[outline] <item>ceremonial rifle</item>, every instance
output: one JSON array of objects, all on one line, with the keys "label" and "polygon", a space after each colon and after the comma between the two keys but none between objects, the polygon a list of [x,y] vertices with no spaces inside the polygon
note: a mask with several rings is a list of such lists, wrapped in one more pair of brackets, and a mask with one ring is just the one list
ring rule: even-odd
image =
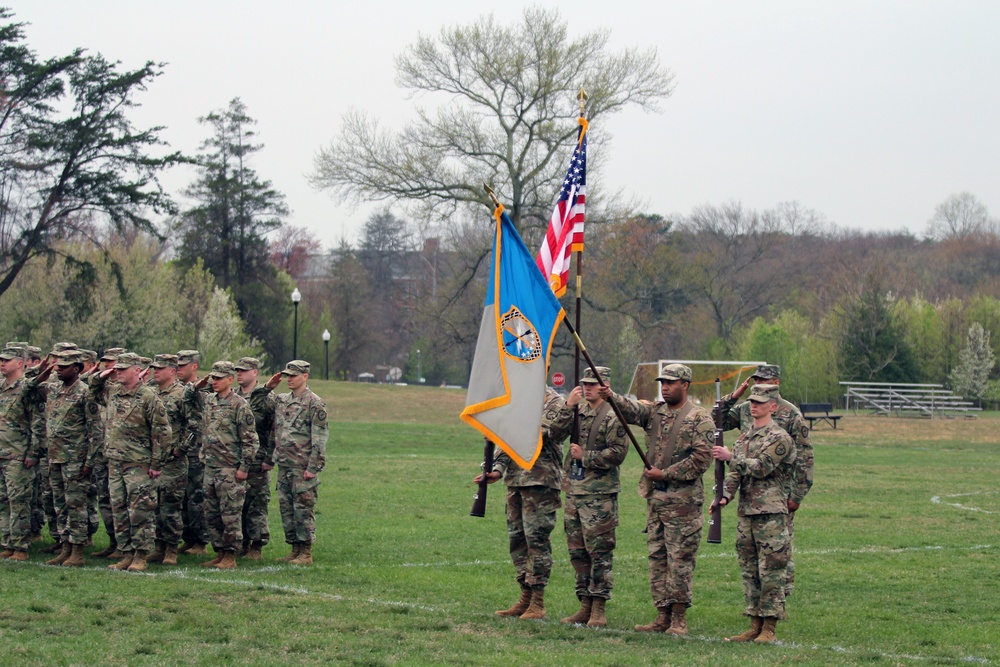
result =
[{"label": "ceremonial rifle", "polygon": [[[715,493],[715,499],[710,517],[707,542],[715,544],[722,543],[722,508],[720,504],[723,495],[725,476],[725,462],[721,460],[716,460],[714,473],[715,483],[714,489]],[[716,378],[716,400],[714,408],[714,419],[715,423],[714,444],[720,447],[724,446],[723,433],[723,410],[721,396],[721,386],[720,379]]]},{"label": "ceremonial rifle", "polygon": [[489,440],[485,438],[485,447],[484,454],[483,471],[482,475],[470,514],[472,516],[481,518],[485,516],[486,505],[488,486],[488,475],[492,472],[494,463],[494,444]]}]

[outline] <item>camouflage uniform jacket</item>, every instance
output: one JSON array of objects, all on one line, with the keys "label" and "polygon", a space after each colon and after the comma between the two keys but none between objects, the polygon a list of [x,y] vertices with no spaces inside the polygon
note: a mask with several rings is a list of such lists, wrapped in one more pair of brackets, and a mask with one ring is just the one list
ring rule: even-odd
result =
[{"label": "camouflage uniform jacket", "polygon": [[794,443],[787,433],[772,421],[765,425],[742,434],[732,447],[732,458],[729,464],[730,469],[725,480],[723,494],[730,502],[739,488],[740,494],[738,512],[740,516],[764,514],[788,514],[786,490],[795,452]]},{"label": "camouflage uniform jacket", "polygon": [[[772,415],[772,420],[792,437],[796,451],[796,456],[789,482],[787,492],[789,498],[797,503],[801,503],[813,484],[813,470],[814,464],[813,449],[809,438],[810,430],[798,407],[782,398],[778,398],[778,409]],[[747,400],[734,406],[735,401],[730,393],[722,399],[724,421],[723,426],[724,430],[739,429],[742,433],[752,428],[753,420],[750,411],[750,404]]]},{"label": "camouflage uniform jacket", "polygon": [[[563,472],[563,491],[568,495],[613,494],[620,492],[620,466],[628,452],[628,441],[624,426],[620,424],[613,411],[609,410],[599,424],[595,423],[599,408],[593,410],[585,400],[579,404],[580,426],[579,443],[584,450],[581,462],[584,469],[583,479],[572,479],[570,473],[572,458],[568,451],[565,458]],[[572,407],[564,405],[560,408],[549,430],[555,438],[561,441],[571,434],[573,423],[574,411]],[[595,428],[599,430],[592,449],[588,443],[590,431]]]},{"label": "camouflage uniform jacket", "polygon": [[253,464],[258,467],[262,464],[274,465],[273,455],[275,446],[273,428],[275,408],[275,401],[273,393],[262,385],[257,385],[248,396],[239,391],[240,395],[247,400],[255,419],[255,426],[259,442],[259,448]]},{"label": "camouflage uniform jacket", "polygon": [[22,377],[9,384],[6,379],[0,379],[0,460],[8,460],[29,458],[37,462],[43,454],[42,449],[44,441],[44,418],[31,396],[27,381]]},{"label": "camouflage uniform jacket", "polygon": [[317,474],[325,467],[328,432],[328,415],[325,403],[314,393],[307,389],[297,398],[290,392],[275,395],[274,430],[274,460],[279,467],[303,470]]},{"label": "camouflage uniform jacket", "polygon": [[202,439],[200,459],[205,466],[215,468],[236,468],[244,472],[248,472],[259,447],[253,414],[247,401],[235,391],[230,390],[225,397],[220,397],[216,392],[189,391],[185,392],[187,401],[193,396],[202,409]]},{"label": "camouflage uniform jacket", "polygon": [[185,386],[176,380],[163,390],[158,385],[154,387],[158,397],[164,406],[171,429],[171,437],[166,456],[167,459],[173,458],[173,451],[177,450],[180,458],[186,456],[190,441],[188,428],[190,407],[185,400]]},{"label": "camouflage uniform jacket", "polygon": [[98,403],[107,406],[107,417],[104,448],[104,453],[107,459],[124,463],[145,463],[156,469],[165,461],[172,438],[171,428],[164,405],[155,391],[140,382],[129,392],[119,383],[108,383],[97,374],[91,377],[91,389]]},{"label": "camouflage uniform jacket", "polygon": [[542,449],[531,470],[526,470],[515,463],[507,453],[497,447],[493,470],[502,473],[506,487],[542,486],[559,490],[562,485],[562,452],[561,441],[552,437],[550,428],[564,404],[563,400],[556,392],[547,392],[542,418]]},{"label": "camouflage uniform jacket", "polygon": [[50,463],[62,464],[70,462],[79,462],[92,467],[102,447],[103,435],[103,426],[98,405],[89,390],[79,379],[69,386],[47,384],[43,390],[46,395],[45,406],[47,455]]},{"label": "camouflage uniform jacket", "polygon": [[711,449],[714,443],[714,421],[708,411],[692,404],[678,431],[676,441],[670,460],[666,460],[669,433],[679,412],[672,409],[664,402],[649,405],[615,394],[614,400],[627,422],[639,425],[645,429],[647,444],[646,456],[651,465],[665,472],[666,478],[660,482],[654,482],[644,475],[639,479],[639,496],[668,502],[686,504],[704,504],[704,490],[702,478],[712,462]]}]

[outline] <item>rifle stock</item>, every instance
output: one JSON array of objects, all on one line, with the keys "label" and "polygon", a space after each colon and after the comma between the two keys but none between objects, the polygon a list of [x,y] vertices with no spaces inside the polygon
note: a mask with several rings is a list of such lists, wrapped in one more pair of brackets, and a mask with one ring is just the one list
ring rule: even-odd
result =
[{"label": "rifle stock", "polygon": [[[722,543],[722,509],[719,503],[722,498],[725,478],[725,462],[718,459],[715,463],[714,476],[714,508],[711,512],[707,542],[715,544]],[[714,442],[715,446],[724,446],[723,429],[723,421],[720,380],[716,378],[716,392],[717,398],[714,408],[714,419],[715,423]]]},{"label": "rifle stock", "polygon": [[494,461],[494,446],[492,442],[487,439],[485,443],[483,469],[483,474],[476,493],[471,511],[470,516],[483,518],[485,515],[488,486],[487,475],[492,472]]}]

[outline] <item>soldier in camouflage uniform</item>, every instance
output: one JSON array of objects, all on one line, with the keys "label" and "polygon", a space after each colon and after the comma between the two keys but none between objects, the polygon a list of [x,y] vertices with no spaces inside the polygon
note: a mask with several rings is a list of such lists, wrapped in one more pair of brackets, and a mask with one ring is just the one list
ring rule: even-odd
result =
[{"label": "soldier in camouflage uniform", "polygon": [[[236,374],[234,363],[227,361],[219,361],[213,364],[211,372],[193,388],[186,389],[186,401],[199,405],[203,411],[201,460],[205,467],[204,473],[206,522],[216,557],[201,566],[231,569],[237,566],[235,557],[243,541],[242,516],[249,468],[253,464],[259,445],[253,414],[247,402],[232,389]],[[210,380],[213,393],[202,391]]]},{"label": "soldier in camouflage uniform", "polygon": [[293,565],[309,565],[313,563],[311,547],[315,540],[315,506],[318,495],[319,474],[325,466],[328,431],[328,415],[325,403],[307,387],[310,363],[300,360],[287,362],[285,369],[271,377],[265,387],[273,391],[285,377],[291,392],[276,395],[274,428],[275,444],[274,459],[278,467],[277,487],[280,510],[286,542],[292,545],[292,553],[283,559]]},{"label": "soldier in camouflage uniform", "polygon": [[188,419],[189,406],[184,399],[186,389],[177,379],[177,354],[159,354],[151,362],[157,395],[163,404],[171,427],[171,439],[157,484],[158,507],[156,525],[156,549],[146,562],[168,565],[177,565],[178,546],[181,542],[184,523],[184,500],[188,477],[187,447],[190,443]]},{"label": "soldier in camouflage uniform", "polygon": [[84,565],[83,550],[89,540],[87,498],[94,461],[100,448],[102,424],[98,407],[86,385],[79,378],[83,366],[82,357],[77,349],[67,349],[54,354],[59,383],[46,383],[53,367],[46,363],[36,378],[28,383],[45,403],[47,456],[49,461],[50,481],[61,544],[61,553],[46,564],[80,567]]},{"label": "soldier in camouflage uniform", "polygon": [[[193,438],[187,448],[188,468],[188,480],[185,492],[185,505],[183,543],[177,552],[184,554],[203,555],[207,553],[206,546],[209,541],[209,535],[205,521],[204,466],[200,457],[202,437],[201,432],[202,420],[200,402],[189,403],[189,428]],[[196,350],[182,350],[177,353],[178,359],[178,380],[187,387],[191,387],[200,380],[197,375],[201,354]]]},{"label": "soldier in camouflage uniform", "polygon": [[691,587],[704,519],[703,513],[704,493],[702,477],[711,464],[714,433],[714,421],[708,411],[688,401],[688,389],[692,380],[692,370],[683,364],[668,364],[659,378],[663,402],[654,405],[641,403],[612,393],[609,387],[600,389],[601,396],[616,403],[626,421],[642,426],[646,432],[647,449],[646,456],[652,467],[644,471],[639,483],[639,493],[647,502],[647,537],[650,585],[654,605],[658,611],[656,619],[648,625],[636,625],[635,630],[643,632],[664,632],[677,635],[687,634],[686,611],[692,602]]},{"label": "soldier in camouflage uniform", "polygon": [[[559,442],[550,436],[549,427],[564,404],[563,399],[552,388],[547,388],[543,405],[542,430],[542,448],[531,470],[522,469],[504,450],[496,449],[493,470],[486,475],[487,483],[494,483],[502,477],[507,488],[506,512],[510,551],[521,592],[519,600],[509,609],[495,611],[498,616],[540,619],[545,618],[544,591],[549,579],[553,562],[550,535],[556,524],[557,510],[561,505],[562,449]],[[480,474],[474,481],[478,485],[483,478]]]},{"label": "soldier in camouflage uniform", "polygon": [[270,497],[270,471],[274,466],[273,456],[274,448],[273,422],[274,418],[274,397],[271,391],[258,384],[260,360],[253,357],[243,357],[236,362],[238,392],[249,404],[255,419],[255,426],[260,445],[254,461],[248,470],[247,491],[243,513],[243,549],[245,557],[250,560],[261,560],[263,547],[269,543],[268,508]]},{"label": "soldier in camouflage uniform", "polygon": [[753,428],[742,434],[730,450],[724,446],[714,446],[712,452],[715,459],[730,461],[720,505],[725,507],[739,490],[738,518],[736,548],[742,575],[747,614],[751,619],[751,629],[727,641],[769,643],[776,640],[775,631],[776,621],[785,619],[785,588],[790,542],[787,526],[788,509],[787,490],[796,453],[792,438],[772,421],[771,416],[778,406],[778,387],[774,385],[754,385],[750,398]]},{"label": "soldier in camouflage uniform", "polygon": [[[787,493],[789,514],[788,519],[788,529],[791,542],[788,567],[788,574],[785,595],[789,596],[794,589],[795,569],[793,556],[794,534],[794,519],[795,513],[813,484],[814,457],[809,435],[809,428],[798,407],[778,396],[778,409],[772,415],[773,421],[791,436],[795,445],[796,455]],[[745,381],[731,394],[723,397],[724,429],[728,430],[738,428],[744,433],[752,427],[749,402],[734,405],[747,389],[751,382],[780,386],[780,365],[760,365],[752,376]]]},{"label": "soldier in camouflage uniform", "polygon": [[[559,441],[572,433],[575,406],[580,405],[579,443],[571,443],[564,463],[563,488],[565,494],[564,523],[570,558],[576,577],[576,593],[581,603],[581,609],[572,616],[562,619],[562,623],[585,623],[590,627],[606,626],[605,606],[613,587],[613,554],[616,543],[616,528],[619,522],[618,494],[620,490],[620,466],[628,452],[625,427],[620,423],[608,403],[598,393],[598,379],[589,367],[550,426],[550,433]],[[610,370],[605,367],[597,367],[603,384],[609,384]]]},{"label": "soldier in camouflage uniform", "polygon": [[[106,434],[102,432],[102,446],[95,460],[94,473],[94,485],[96,489],[98,501],[98,509],[109,538],[109,545],[103,550],[93,553],[93,557],[113,559],[117,561],[124,557],[123,553],[117,549],[117,539],[115,533],[109,483],[109,474],[108,461],[105,455],[103,443]],[[86,379],[89,386],[91,377],[104,370],[113,369],[117,361],[117,356],[125,352],[125,348],[107,348],[99,360],[99,364]],[[107,414],[105,406],[100,406],[102,421],[107,424]],[[109,378],[108,383],[113,384],[114,380]]]},{"label": "soldier in camouflage uniform", "polygon": [[[88,546],[93,546],[93,536],[99,531],[101,518],[99,506],[99,494],[96,482],[96,475],[92,472],[87,497],[88,525]],[[80,356],[83,363],[83,368],[79,379],[85,386],[89,386],[89,377],[97,363],[97,354],[94,350],[79,349]]]},{"label": "soldier in camouflage uniform", "polygon": [[43,417],[35,407],[23,375],[26,352],[25,347],[13,347],[8,344],[0,354],[0,373],[4,377],[0,384],[0,548],[0,558],[27,562],[31,531],[31,501],[37,463],[41,457],[44,432]]},{"label": "soldier in camouflage uniform", "polygon": [[[119,355],[114,368],[90,377],[91,388],[97,400],[107,407],[107,421],[105,451],[109,465],[109,483],[118,549],[123,553],[122,559],[108,568],[117,570],[145,571],[147,557],[154,549],[156,528],[157,484],[171,441],[171,429],[164,405],[154,390],[140,382],[140,357],[132,352]],[[114,384],[106,382],[113,372],[116,380]]]}]

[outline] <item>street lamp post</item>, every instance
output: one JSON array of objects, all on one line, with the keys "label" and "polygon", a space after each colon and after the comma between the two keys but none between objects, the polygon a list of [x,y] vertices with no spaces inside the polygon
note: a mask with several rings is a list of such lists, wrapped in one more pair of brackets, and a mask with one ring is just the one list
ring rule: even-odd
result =
[{"label": "street lamp post", "polygon": [[421,384],[423,381],[422,376],[422,372],[421,353],[420,349],[416,349],[417,363],[417,384]]},{"label": "street lamp post", "polygon": [[322,336],[324,342],[325,348],[325,379],[329,381],[329,345],[331,338],[331,334],[328,329],[324,329]]},{"label": "street lamp post", "polygon": [[293,303],[294,309],[293,341],[293,359],[298,359],[297,350],[297,315],[299,303],[301,300],[302,296],[300,292],[296,287],[291,294],[291,299]]}]

